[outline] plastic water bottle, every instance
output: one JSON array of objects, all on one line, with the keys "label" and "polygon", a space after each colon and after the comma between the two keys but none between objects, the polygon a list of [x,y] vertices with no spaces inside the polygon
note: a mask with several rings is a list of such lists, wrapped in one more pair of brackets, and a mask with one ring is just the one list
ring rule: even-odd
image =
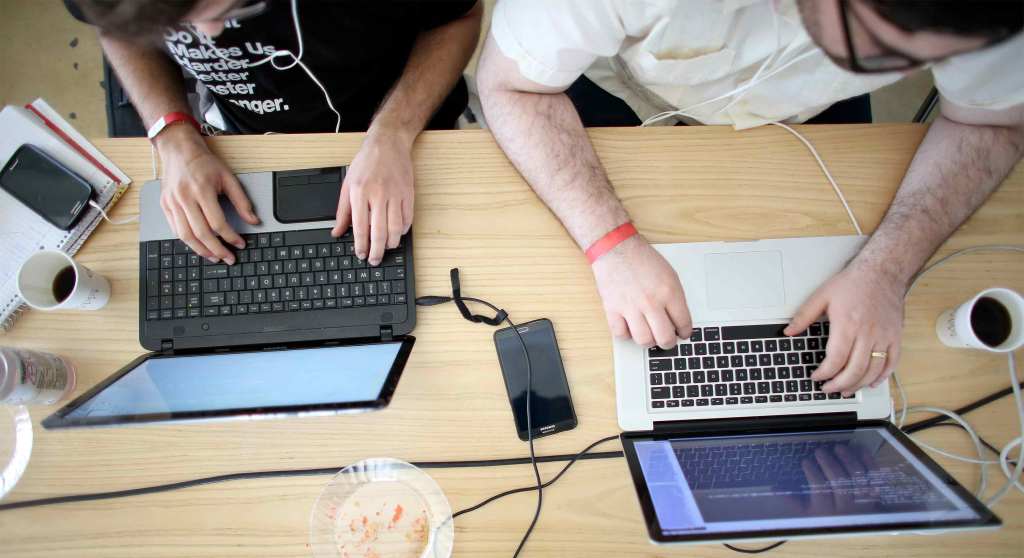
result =
[{"label": "plastic water bottle", "polygon": [[0,347],[0,404],[51,405],[58,402],[72,392],[75,386],[75,369],[67,359],[54,354],[38,351],[5,347]]}]

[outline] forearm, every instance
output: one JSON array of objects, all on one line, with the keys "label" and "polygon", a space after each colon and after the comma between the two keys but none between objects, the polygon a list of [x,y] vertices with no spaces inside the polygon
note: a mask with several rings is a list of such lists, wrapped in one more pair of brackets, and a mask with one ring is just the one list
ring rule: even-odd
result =
[{"label": "forearm", "polygon": [[[143,123],[147,128],[169,112],[190,112],[180,70],[166,54],[156,48],[106,36],[101,33],[100,38],[101,45],[111,65],[129,96]],[[168,148],[181,150],[186,146],[201,149],[205,146],[200,135],[191,126],[170,126],[156,138],[156,145],[164,156]]]},{"label": "forearm", "polygon": [[628,214],[616,196],[572,103],[564,93],[530,93],[492,87],[480,93],[489,128],[509,159],[542,200],[555,214],[579,246],[584,249],[612,229],[628,220]]},{"label": "forearm", "polygon": [[402,74],[383,102],[368,130],[371,134],[384,133],[406,141],[410,146],[418,134],[426,125],[457,82],[474,51],[479,35],[482,8],[478,4],[462,18],[420,34],[413,46],[408,60]]},{"label": "forearm", "polygon": [[919,148],[887,213],[869,241],[854,261],[857,265],[867,265],[887,275],[899,284],[906,285],[937,249],[970,215],[980,207],[1020,160],[1024,151],[1024,128],[959,124],[940,115],[932,125]]}]

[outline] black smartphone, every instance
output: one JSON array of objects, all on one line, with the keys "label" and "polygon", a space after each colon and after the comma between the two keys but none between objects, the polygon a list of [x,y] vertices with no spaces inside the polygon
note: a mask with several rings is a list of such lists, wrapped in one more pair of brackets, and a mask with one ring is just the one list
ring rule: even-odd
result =
[{"label": "black smartphone", "polygon": [[[575,428],[578,423],[572,403],[569,388],[552,323],[546,318],[517,325],[526,347],[530,361],[531,379],[530,410],[533,439]],[[512,328],[505,328],[495,332],[494,336],[499,362],[512,409],[518,435],[521,440],[527,441],[526,393],[527,389],[527,363],[522,345]]]},{"label": "black smartphone", "polygon": [[69,230],[83,213],[93,192],[90,184],[41,150],[31,145],[25,144],[18,149],[0,172],[0,187],[52,224],[62,230]]}]

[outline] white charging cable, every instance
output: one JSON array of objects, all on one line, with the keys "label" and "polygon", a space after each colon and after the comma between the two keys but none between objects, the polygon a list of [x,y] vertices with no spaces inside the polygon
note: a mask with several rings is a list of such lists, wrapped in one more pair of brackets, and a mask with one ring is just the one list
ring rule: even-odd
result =
[{"label": "white charging cable", "polygon": [[107,213],[98,203],[93,200],[89,200],[87,204],[99,211],[103,219],[113,225],[123,225],[133,223],[139,221],[139,216],[137,215],[124,219],[116,220],[112,220]]}]

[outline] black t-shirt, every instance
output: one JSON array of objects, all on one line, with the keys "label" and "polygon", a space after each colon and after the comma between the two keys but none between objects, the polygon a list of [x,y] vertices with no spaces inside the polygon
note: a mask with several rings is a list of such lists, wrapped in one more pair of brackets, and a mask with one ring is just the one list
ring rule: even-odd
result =
[{"label": "black t-shirt", "polygon": [[[275,50],[286,49],[298,56],[299,48],[290,0],[268,0],[267,9],[260,15],[227,24],[223,32],[212,40],[216,50],[184,28],[166,30],[162,42],[169,55],[211,92],[229,125],[244,133],[279,132],[283,133],[332,132],[338,119],[329,108],[323,92],[291,56],[281,56],[257,66],[251,66]],[[373,0],[355,1],[336,0],[330,1],[299,1],[297,7],[303,43],[302,61],[325,87],[341,117],[341,131],[365,131],[382,100],[401,75],[418,34],[459,18],[472,8],[476,0],[444,1],[393,1]],[[427,128],[450,128],[467,105],[466,84],[461,80],[435,113]],[[73,16],[83,19],[76,7],[64,0]],[[270,64],[293,67],[279,71]]]}]

